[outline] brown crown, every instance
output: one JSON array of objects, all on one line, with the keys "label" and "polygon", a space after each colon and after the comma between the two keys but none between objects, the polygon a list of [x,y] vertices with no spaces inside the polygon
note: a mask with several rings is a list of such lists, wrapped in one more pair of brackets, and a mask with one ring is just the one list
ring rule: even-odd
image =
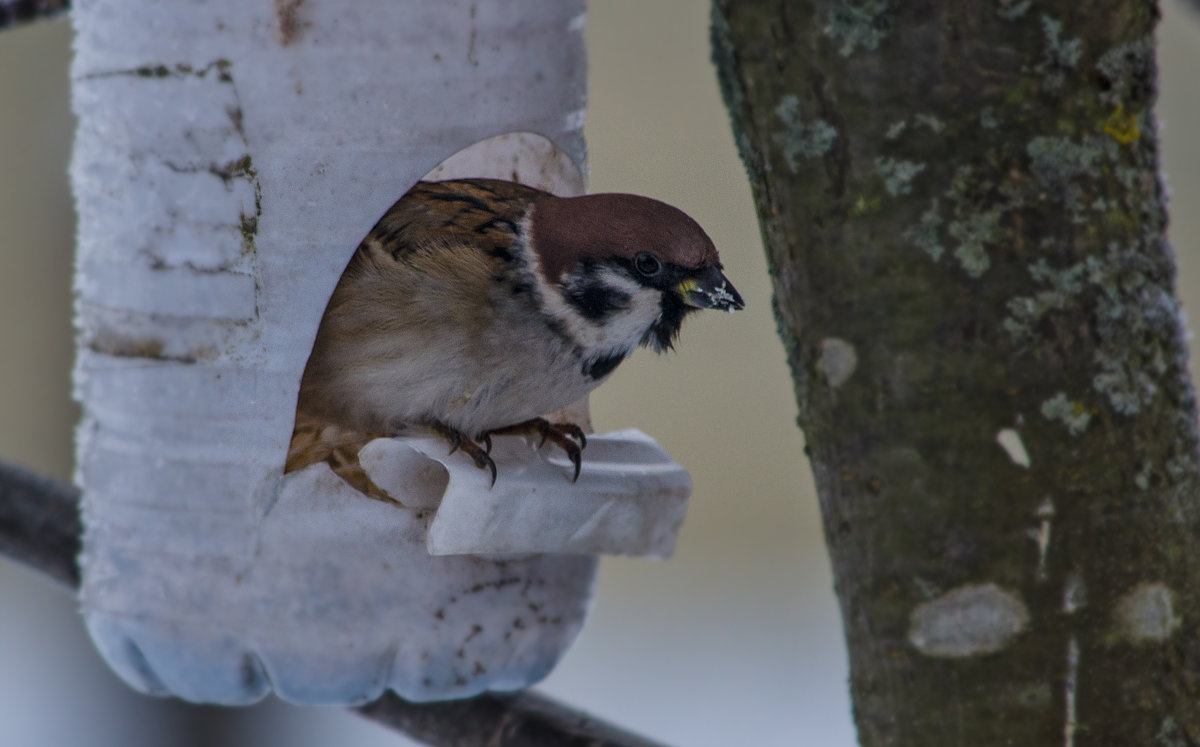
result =
[{"label": "brown crown", "polygon": [[567,198],[548,195],[537,200],[532,211],[532,241],[548,281],[556,282],[585,258],[632,258],[639,252],[650,252],[663,261],[691,268],[718,264],[719,258],[715,246],[699,224],[681,210],[657,200],[632,194],[603,193]]}]

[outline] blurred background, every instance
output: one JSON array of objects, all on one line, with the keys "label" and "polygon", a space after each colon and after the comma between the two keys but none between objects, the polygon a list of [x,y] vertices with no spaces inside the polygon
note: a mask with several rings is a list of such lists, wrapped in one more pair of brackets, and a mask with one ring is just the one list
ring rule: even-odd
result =
[{"label": "blurred background", "polygon": [[[540,690],[669,744],[852,747],[854,741],[840,622],[787,368],[770,312],[768,279],[751,198],[709,62],[707,3],[694,0],[608,0],[592,4],[588,14],[590,190],[644,193],[681,207],[704,225],[720,249],[729,275],[748,301],[748,310],[732,316],[713,314],[690,319],[677,354],[662,359],[644,351],[623,366],[591,399],[597,431],[634,425],[654,435],[693,473],[696,488],[676,554],[669,562],[605,558],[592,615],[580,639]],[[70,479],[76,406],[69,400],[72,345],[70,281],[74,218],[66,171],[73,126],[68,97],[69,23],[62,19],[0,34],[0,457],[64,481]],[[0,745],[70,747],[344,745],[367,747],[408,744],[402,737],[339,709],[299,709],[274,701],[246,709],[203,708],[143,697],[126,688],[93,653],[72,598],[28,570],[0,560]],[[1163,164],[1172,194],[1170,232],[1180,266],[1179,290],[1186,309],[1200,306],[1200,88],[1200,11],[1174,0],[1164,3],[1159,35]]]}]

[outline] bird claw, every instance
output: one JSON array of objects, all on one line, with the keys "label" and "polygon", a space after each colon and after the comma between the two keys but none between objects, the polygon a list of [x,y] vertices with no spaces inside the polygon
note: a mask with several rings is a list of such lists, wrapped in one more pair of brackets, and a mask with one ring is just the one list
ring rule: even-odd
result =
[{"label": "bird claw", "polygon": [[540,435],[539,450],[548,440],[564,451],[574,467],[572,483],[576,483],[581,473],[582,450],[587,444],[586,435],[578,425],[571,423],[552,423],[540,417],[516,424],[483,432],[472,438],[454,428],[441,423],[431,423],[431,429],[450,443],[449,455],[461,450],[472,459],[477,468],[490,470],[492,487],[496,483],[498,469],[490,455],[493,446],[492,435]]},{"label": "bird claw", "polygon": [[585,433],[578,425],[571,423],[551,423],[543,418],[538,417],[521,423],[490,430],[481,435],[481,438],[487,437],[490,448],[490,435],[529,435],[536,434],[541,437],[538,446],[539,450],[549,440],[563,450],[574,466],[572,484],[578,480],[581,470],[581,453],[587,442]]},{"label": "bird claw", "polygon": [[494,461],[487,452],[480,451],[473,456],[474,462],[476,467],[481,469],[486,468],[490,471],[491,478],[489,487],[494,487],[497,477],[497,468]]},{"label": "bird claw", "polygon": [[581,471],[581,447],[564,436],[562,441],[555,440],[556,445],[558,445],[564,450],[574,466],[574,471],[572,479],[572,483],[577,482]]},{"label": "bird claw", "polygon": [[491,479],[490,486],[494,487],[497,477],[497,467],[489,454],[491,449],[491,440],[489,434],[481,434],[478,438],[486,443],[486,450],[476,443],[476,440],[449,426],[439,423],[435,423],[430,426],[436,433],[446,439],[451,445],[448,455],[453,454],[461,448],[464,453],[471,458],[477,468],[490,470]]},{"label": "bird claw", "polygon": [[582,428],[573,423],[560,423],[553,426],[579,442],[579,449],[587,448],[587,440],[586,435]]}]

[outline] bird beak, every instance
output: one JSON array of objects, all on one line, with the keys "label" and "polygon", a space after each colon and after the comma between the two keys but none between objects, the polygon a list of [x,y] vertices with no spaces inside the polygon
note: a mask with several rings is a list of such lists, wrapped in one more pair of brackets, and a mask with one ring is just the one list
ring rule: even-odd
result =
[{"label": "bird beak", "polygon": [[716,265],[704,270],[696,276],[685,280],[675,287],[686,305],[696,308],[711,308],[725,310],[731,312],[744,308],[744,300]]}]

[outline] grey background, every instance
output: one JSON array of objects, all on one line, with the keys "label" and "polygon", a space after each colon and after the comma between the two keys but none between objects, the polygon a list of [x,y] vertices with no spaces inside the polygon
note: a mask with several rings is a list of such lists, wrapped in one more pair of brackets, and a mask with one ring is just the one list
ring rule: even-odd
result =
[{"label": "grey background", "polygon": [[[770,313],[767,274],[748,189],[708,60],[707,3],[694,0],[592,2],[587,29],[591,92],[587,128],[591,152],[590,190],[645,193],[684,208],[710,232],[749,309],[733,316],[708,313],[688,322],[678,353],[663,359],[641,351],[592,397],[598,430],[636,426],[656,436],[692,473],[697,487],[675,558],[665,563],[606,558],[591,619],[581,638],[542,689],[646,734],[678,745],[852,745],[845,655],[813,490],[783,354]],[[70,478],[72,429],[78,411],[69,399],[72,348],[70,274],[74,221],[66,173],[72,126],[68,97],[69,25],[61,20],[0,35],[0,457],[64,480]],[[233,711],[187,707],[144,698],[126,689],[93,654],[71,599],[24,569],[0,561],[0,746],[39,745],[398,745],[403,739],[337,709],[297,709],[277,703]],[[1163,166],[1173,193],[1171,235],[1181,266],[1179,289],[1187,309],[1200,303],[1200,91],[1200,16],[1177,1],[1165,3],[1160,42]]]}]

